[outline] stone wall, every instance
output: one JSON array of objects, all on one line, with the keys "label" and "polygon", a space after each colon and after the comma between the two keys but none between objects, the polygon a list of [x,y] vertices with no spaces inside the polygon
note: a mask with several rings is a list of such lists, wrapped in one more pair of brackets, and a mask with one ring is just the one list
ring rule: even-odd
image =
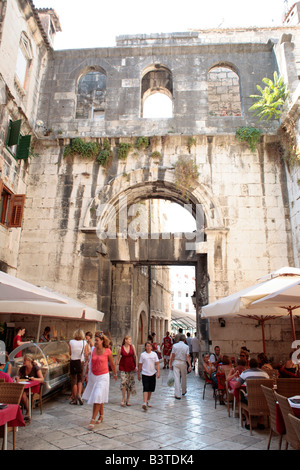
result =
[{"label": "stone wall", "polygon": [[[295,26],[278,28],[194,31],[188,33],[129,36],[117,38],[117,47],[53,52],[40,26],[31,1],[9,1],[1,27],[0,62],[1,66],[0,151],[3,178],[11,190],[27,193],[22,228],[11,231],[0,227],[0,258],[3,266],[30,282],[55,289],[95,307],[103,306],[108,327],[114,329],[117,342],[129,330],[138,344],[142,344],[151,312],[146,298],[147,279],[140,277],[131,259],[126,258],[126,248],[119,239],[121,259],[110,260],[105,242],[97,234],[97,211],[102,204],[107,206],[106,223],[113,223],[114,216],[119,220],[125,197],[129,205],[154,198],[168,199],[181,204],[190,203],[195,217],[200,206],[205,216],[205,237],[195,245],[196,256],[203,256],[202,272],[209,274],[209,302],[252,284],[259,277],[284,265],[299,266],[299,167],[288,168],[278,152],[279,122],[261,122],[259,126],[263,135],[256,151],[252,153],[248,146],[237,142],[235,132],[238,127],[259,125],[248,109],[252,103],[251,96],[264,77],[272,78],[275,70],[284,76],[293,97],[293,111],[299,131],[299,70],[299,28]],[[233,352],[241,341],[250,342],[252,351],[260,351],[261,335],[259,328],[245,322],[221,329],[211,321],[210,338],[221,343],[224,352]],[[22,132],[33,134],[33,149],[40,156],[21,163],[16,162],[4,146],[9,117],[22,120]],[[219,90],[223,98],[229,90],[239,100],[239,108],[210,110],[209,73],[219,66],[237,78],[233,89]],[[161,79],[158,88],[173,99],[173,116],[166,119],[142,119],[143,95],[154,93],[158,75]],[[102,167],[95,157],[64,156],[64,149],[77,137],[103,146],[106,138],[111,152],[110,165]],[[31,38],[34,56],[24,90],[16,83],[14,66],[22,30]],[[179,158],[191,159],[197,165],[199,176],[189,187],[184,187],[175,179],[174,167]],[[85,102],[80,82],[87,74],[96,72],[106,75],[106,86],[92,91]],[[279,325],[267,333],[271,356],[280,342],[285,351],[290,348],[289,339]],[[118,159],[119,143],[132,145],[127,158]],[[136,148],[137,138],[149,136],[149,145],[146,149]],[[88,103],[89,112],[84,115],[82,103]],[[158,286],[156,302],[159,306],[161,292]],[[140,246],[137,240],[133,246],[138,254]],[[198,274],[198,291],[203,280]]]}]

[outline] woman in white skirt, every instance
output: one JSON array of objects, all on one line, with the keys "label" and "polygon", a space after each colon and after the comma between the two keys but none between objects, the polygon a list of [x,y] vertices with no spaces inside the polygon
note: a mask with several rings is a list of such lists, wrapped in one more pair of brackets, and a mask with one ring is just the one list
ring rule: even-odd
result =
[{"label": "woman in white skirt", "polygon": [[[87,370],[87,385],[83,394],[82,398],[87,401],[88,404],[93,404],[93,409],[92,418],[88,428],[93,431],[95,424],[100,424],[103,420],[103,405],[108,402],[109,394],[109,384],[110,380],[108,363],[113,371],[115,381],[117,377],[116,367],[113,360],[112,352],[109,348],[109,339],[100,332],[95,332],[95,347],[92,348],[90,359]],[[96,422],[96,419],[99,412],[99,417]]]}]

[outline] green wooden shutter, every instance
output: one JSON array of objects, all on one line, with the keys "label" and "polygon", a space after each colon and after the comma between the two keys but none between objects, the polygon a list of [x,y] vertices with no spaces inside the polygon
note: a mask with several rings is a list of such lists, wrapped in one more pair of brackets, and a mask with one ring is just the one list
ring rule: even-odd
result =
[{"label": "green wooden shutter", "polygon": [[9,121],[9,126],[8,130],[6,146],[10,147],[14,145],[18,145],[19,141],[20,132],[21,126],[21,119],[17,121]]},{"label": "green wooden shutter", "polygon": [[20,137],[19,141],[16,155],[16,159],[27,159],[29,155],[30,144],[31,140],[31,135],[27,135],[23,136],[20,135]]}]

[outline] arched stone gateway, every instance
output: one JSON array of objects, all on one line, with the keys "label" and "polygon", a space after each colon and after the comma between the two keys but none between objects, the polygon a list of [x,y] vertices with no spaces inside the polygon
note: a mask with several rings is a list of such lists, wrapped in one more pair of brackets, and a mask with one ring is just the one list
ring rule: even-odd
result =
[{"label": "arched stone gateway", "polygon": [[[136,285],[135,271],[142,266],[153,266],[188,265],[195,266],[197,306],[205,305],[208,300],[208,262],[207,249],[213,235],[219,233],[219,244],[226,233],[224,227],[220,210],[215,199],[203,185],[199,185],[184,196],[182,190],[174,183],[174,172],[168,168],[163,171],[150,168],[130,172],[127,184],[120,180],[120,176],[115,178],[91,200],[83,218],[81,229],[86,238],[82,251],[97,252],[99,264],[98,271],[98,308],[105,312],[103,328],[110,330],[113,337],[119,342],[124,334],[131,334],[135,343],[141,346],[140,340],[145,340],[145,332],[150,333],[150,306],[146,303],[138,307],[134,300]],[[131,210],[134,205],[139,209],[139,204],[148,199],[165,199],[182,205],[192,214],[196,221],[197,231],[192,233],[183,232],[175,234],[148,232],[148,225],[144,224],[144,231],[131,230],[135,220],[138,219],[137,212]],[[206,343],[208,339],[206,323],[197,321],[202,340]],[[143,213],[140,218],[147,218]],[[206,232],[210,234],[208,240]]]}]

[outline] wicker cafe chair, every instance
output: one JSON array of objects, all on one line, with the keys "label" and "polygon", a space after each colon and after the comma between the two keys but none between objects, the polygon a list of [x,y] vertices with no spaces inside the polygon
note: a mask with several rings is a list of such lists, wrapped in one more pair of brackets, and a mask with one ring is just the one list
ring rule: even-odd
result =
[{"label": "wicker cafe chair", "polygon": [[299,441],[300,443],[300,419],[297,417],[289,413],[288,416],[289,419],[293,426]]},{"label": "wicker cafe chair", "polygon": [[275,392],[274,392],[276,400],[278,401],[283,418],[286,430],[285,438],[286,440],[286,451],[288,448],[289,443],[293,448],[300,450],[300,442],[297,435],[295,430],[289,419],[288,415],[290,414],[294,416],[293,410],[289,403],[288,398],[281,395]]},{"label": "wicker cafe chair", "polygon": [[20,404],[21,398],[24,390],[24,386],[23,384],[13,383],[0,383],[0,402],[6,404]]},{"label": "wicker cafe chair", "polygon": [[[268,405],[261,387],[263,385],[269,388],[273,387],[273,379],[247,379],[247,399],[248,403],[244,403],[240,395],[239,406],[241,425],[243,428],[243,418],[242,411],[243,409],[248,412],[250,424],[250,435],[252,435],[252,416],[265,416],[269,417],[270,414]],[[240,393],[244,393],[241,390]]]},{"label": "wicker cafe chair", "polygon": [[267,448],[267,450],[269,450],[271,441],[273,434],[274,433],[278,435],[279,437],[279,445],[278,450],[282,449],[281,448],[282,440],[282,434],[279,433],[276,426],[276,399],[274,393],[274,391],[270,388],[263,385],[261,385],[261,387],[265,396],[269,408],[270,416],[270,431],[268,443]]},{"label": "wicker cafe chair", "polygon": [[300,395],[300,378],[278,378],[277,383],[277,393],[281,395],[286,397],[290,397],[298,395]]},{"label": "wicker cafe chair", "polygon": [[[0,402],[6,404],[15,404],[19,405],[21,400],[22,395],[24,390],[24,386],[23,384],[13,383],[0,383]],[[8,432],[12,431],[13,433],[13,448],[15,451],[15,427],[11,427],[13,428],[8,428]],[[3,437],[3,434],[0,430],[0,437]]]},{"label": "wicker cafe chair", "polygon": [[204,379],[205,381],[203,391],[203,399],[204,401],[206,386],[210,384],[211,386],[212,384],[213,392],[213,396],[216,402],[216,390],[217,386],[216,385],[207,375],[205,371],[203,371],[204,375]]},{"label": "wicker cafe chair", "polygon": [[224,394],[226,396],[227,391],[226,384],[226,378],[225,373],[217,373],[216,376],[218,385],[215,390],[215,397],[214,395],[215,401],[215,410],[216,408],[217,400],[219,399],[220,404],[225,404],[224,398]]},{"label": "wicker cafe chair", "polygon": [[37,403],[39,405],[40,409],[40,414],[42,414],[42,397],[43,387],[43,383],[41,383],[40,388],[38,393],[33,393],[31,397],[31,415],[35,404]]},{"label": "wicker cafe chair", "polygon": [[230,404],[232,404],[233,416],[235,415],[235,398],[232,390],[230,390],[228,382],[226,380],[226,402],[228,414],[229,418],[230,416]]}]

